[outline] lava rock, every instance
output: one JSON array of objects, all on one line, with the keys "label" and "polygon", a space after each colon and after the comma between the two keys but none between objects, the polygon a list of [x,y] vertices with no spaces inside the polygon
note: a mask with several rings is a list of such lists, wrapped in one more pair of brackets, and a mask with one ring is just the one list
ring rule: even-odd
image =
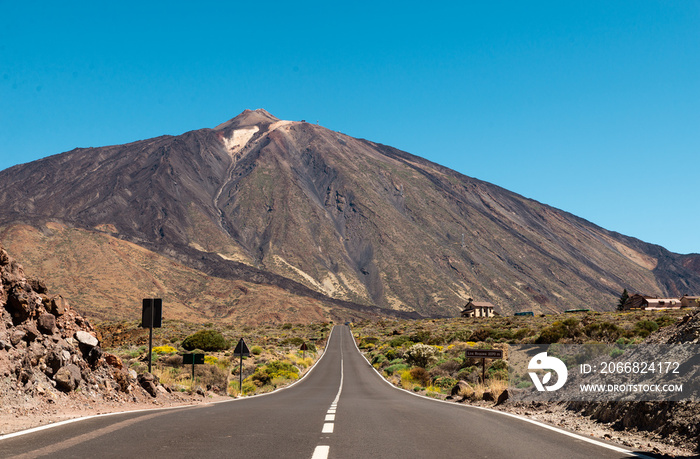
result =
[{"label": "lava rock", "polygon": [[56,320],[55,316],[51,314],[46,313],[42,314],[38,317],[37,323],[38,329],[44,334],[48,335],[52,335],[56,327]]},{"label": "lava rock", "polygon": [[70,392],[76,389],[80,383],[81,377],[80,368],[74,364],[70,364],[59,369],[54,377],[54,380],[58,389],[66,392]]},{"label": "lava rock", "polygon": [[90,347],[96,347],[100,342],[91,334],[85,331],[81,330],[75,333],[75,337],[80,344]]},{"label": "lava rock", "polygon": [[152,397],[156,397],[157,393],[156,377],[150,373],[145,373],[138,375],[138,381],[141,387],[145,389]]}]

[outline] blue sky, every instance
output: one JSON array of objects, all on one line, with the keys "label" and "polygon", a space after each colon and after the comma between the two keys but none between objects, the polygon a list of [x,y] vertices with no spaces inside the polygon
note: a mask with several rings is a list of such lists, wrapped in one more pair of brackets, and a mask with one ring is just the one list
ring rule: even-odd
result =
[{"label": "blue sky", "polygon": [[264,108],[279,118],[315,122],[350,135],[388,144],[572,213],[602,226],[683,253],[700,251],[700,1],[475,2],[205,2],[11,2],[0,0],[0,169],[80,147],[110,145],[215,126],[246,109]]}]

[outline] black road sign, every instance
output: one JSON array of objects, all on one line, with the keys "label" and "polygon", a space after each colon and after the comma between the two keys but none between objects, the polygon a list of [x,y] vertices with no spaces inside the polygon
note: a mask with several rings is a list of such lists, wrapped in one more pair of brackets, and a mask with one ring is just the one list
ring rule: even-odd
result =
[{"label": "black road sign", "polygon": [[162,324],[162,299],[158,298],[143,298],[142,319],[141,324],[142,328],[161,328]]},{"label": "black road sign", "polygon": [[204,364],[204,360],[205,354],[183,354],[183,364]]},{"label": "black road sign", "polygon": [[472,349],[467,349],[465,352],[465,357],[480,358],[501,359],[503,356],[503,350],[498,350],[492,349],[494,350]]},{"label": "black road sign", "polygon": [[301,346],[300,350],[305,351],[309,350],[308,349],[308,347],[306,343],[304,342]]},{"label": "black road sign", "polygon": [[234,351],[233,356],[237,356],[241,357],[246,356],[250,356],[250,352],[243,338],[241,338],[238,343]]}]

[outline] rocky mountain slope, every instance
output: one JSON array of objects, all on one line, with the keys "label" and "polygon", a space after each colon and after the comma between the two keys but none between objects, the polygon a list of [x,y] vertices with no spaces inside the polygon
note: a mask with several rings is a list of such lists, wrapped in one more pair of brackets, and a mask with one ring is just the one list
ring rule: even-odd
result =
[{"label": "rocky mountain slope", "polygon": [[[88,241],[99,236],[110,244],[132,243],[149,252],[148,258],[164,257],[204,276],[266,285],[342,307],[362,305],[429,315],[456,315],[469,297],[491,301],[506,313],[518,310],[549,312],[578,307],[612,309],[622,289],[654,295],[675,295],[700,292],[700,255],[681,255],[604,229],[582,219],[390,147],[355,138],[308,123],[279,120],[263,110],[248,111],[214,128],[109,147],[78,149],[0,172],[0,237],[13,254],[21,256],[30,271],[43,275],[52,286],[84,292],[81,302],[100,315],[120,302],[95,270],[96,257],[80,256]],[[187,285],[165,292],[179,304],[216,311],[222,300],[208,296],[197,302],[196,288]],[[133,266],[127,252],[115,250],[110,263],[115,271],[127,273]],[[68,263],[75,284],[52,268]],[[37,246],[51,248],[52,257],[40,257]],[[150,291],[163,293],[158,274]],[[237,308],[234,304],[212,316],[227,314]]]},{"label": "rocky mountain slope", "polygon": [[65,299],[57,295],[49,295],[45,284],[39,280],[26,278],[22,267],[0,247],[0,434],[18,429],[13,414],[18,417],[36,408],[50,414],[49,406],[63,409],[72,402],[80,401],[84,404],[113,402],[119,405],[124,403],[150,400],[154,397],[169,398],[168,392],[149,374],[138,375],[124,367],[117,356],[103,353],[91,324],[72,308]]}]

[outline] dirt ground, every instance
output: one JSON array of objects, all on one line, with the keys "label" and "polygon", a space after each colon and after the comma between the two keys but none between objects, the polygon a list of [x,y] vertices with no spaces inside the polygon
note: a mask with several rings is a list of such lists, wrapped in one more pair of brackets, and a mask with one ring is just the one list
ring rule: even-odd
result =
[{"label": "dirt ground", "polygon": [[574,411],[568,410],[564,405],[552,403],[536,406],[532,404],[516,403],[508,403],[495,407],[493,403],[487,402],[470,402],[469,404],[497,410],[519,415],[588,437],[605,442],[611,442],[635,452],[639,452],[653,457],[666,458],[698,457],[696,450],[697,445],[685,443],[680,439],[660,438],[650,432],[631,430],[617,430],[609,423],[602,423]]}]

